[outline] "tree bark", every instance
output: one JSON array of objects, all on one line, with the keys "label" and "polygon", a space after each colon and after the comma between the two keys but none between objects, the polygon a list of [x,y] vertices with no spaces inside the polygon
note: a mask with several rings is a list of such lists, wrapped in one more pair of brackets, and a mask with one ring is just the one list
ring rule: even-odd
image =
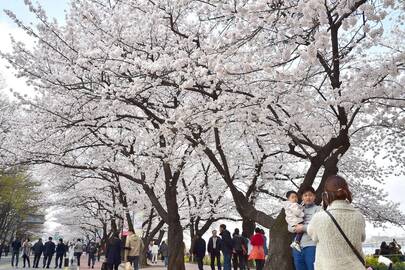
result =
[{"label": "tree bark", "polygon": [[256,225],[255,221],[248,218],[243,218],[242,223],[242,232],[245,232],[247,236],[248,237],[250,238],[254,233],[254,232]]},{"label": "tree bark", "polygon": [[172,181],[166,178],[166,184],[165,197],[167,206],[168,220],[168,241],[169,257],[168,270],[185,270],[184,259],[184,250],[183,233],[183,229],[180,222],[179,209],[177,202],[177,190],[176,185],[173,185]]},{"label": "tree bark", "polygon": [[266,270],[275,269],[290,270],[294,270],[293,262],[292,257],[290,245],[292,238],[292,234],[288,232],[287,225],[285,218],[285,213],[283,209],[276,219],[274,224],[271,228],[270,233],[269,250],[269,254],[266,261],[264,269]]}]

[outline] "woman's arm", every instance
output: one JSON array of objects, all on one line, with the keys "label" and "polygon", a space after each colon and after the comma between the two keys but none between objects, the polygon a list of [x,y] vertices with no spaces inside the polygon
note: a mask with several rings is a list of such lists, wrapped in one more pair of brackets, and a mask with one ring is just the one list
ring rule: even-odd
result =
[{"label": "woman's arm", "polygon": [[307,233],[316,244],[319,240],[317,234],[316,229],[319,228],[318,219],[318,214],[315,214],[308,225],[307,226],[306,231]]}]

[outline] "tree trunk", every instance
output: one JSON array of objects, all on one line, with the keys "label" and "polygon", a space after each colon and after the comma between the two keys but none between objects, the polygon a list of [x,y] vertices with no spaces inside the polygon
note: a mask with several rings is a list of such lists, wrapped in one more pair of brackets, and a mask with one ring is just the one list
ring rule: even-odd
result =
[{"label": "tree trunk", "polygon": [[166,183],[165,197],[167,206],[168,220],[168,243],[169,257],[168,270],[185,270],[184,259],[184,250],[183,233],[183,229],[180,222],[179,209],[177,202],[177,188],[170,183]]},{"label": "tree trunk", "polygon": [[269,252],[264,269],[267,270],[279,269],[286,270],[294,270],[290,244],[292,240],[292,234],[288,232],[284,209],[283,209],[277,217],[274,224],[270,229]]},{"label": "tree trunk", "polygon": [[182,227],[179,221],[177,222],[170,222],[169,224],[168,235],[169,257],[169,261],[168,270],[185,270],[184,259],[184,249],[183,234]]},{"label": "tree trunk", "polygon": [[160,244],[158,245],[160,245],[163,239],[166,232],[164,231],[166,230],[161,230],[160,229],[159,234],[156,241],[158,241],[156,242]]},{"label": "tree trunk", "polygon": [[250,238],[254,233],[254,232],[256,225],[255,221],[252,220],[247,218],[243,218],[242,225],[242,232],[245,232],[247,237]]}]

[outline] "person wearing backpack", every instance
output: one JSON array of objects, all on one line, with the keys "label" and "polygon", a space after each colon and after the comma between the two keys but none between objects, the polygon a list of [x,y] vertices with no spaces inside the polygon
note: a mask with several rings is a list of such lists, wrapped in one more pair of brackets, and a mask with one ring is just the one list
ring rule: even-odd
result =
[{"label": "person wearing backpack", "polygon": [[81,256],[84,250],[83,243],[82,244],[81,239],[77,239],[77,241],[74,247],[74,256],[76,257],[77,261],[77,266],[81,267],[80,266],[80,262]]},{"label": "person wearing backpack", "polygon": [[365,266],[364,255],[362,249],[362,242],[366,240],[365,227],[365,219],[358,209],[356,209],[351,205],[352,199],[352,194],[345,179],[339,175],[335,175],[327,178],[322,196],[324,210],[315,214],[309,224],[307,230],[308,234],[317,245],[315,259],[315,270],[348,270],[364,270]]},{"label": "person wearing backpack", "polygon": [[44,245],[43,244],[42,239],[38,239],[38,241],[34,244],[32,248],[34,255],[33,268],[38,268],[39,262],[44,249]]},{"label": "person wearing backpack", "polygon": [[206,243],[205,241],[200,234],[196,234],[196,238],[193,249],[193,254],[194,254],[197,261],[198,267],[199,270],[203,270],[203,260],[205,256],[206,250]]},{"label": "person wearing backpack", "polygon": [[245,270],[246,261],[245,260],[245,256],[247,253],[247,245],[243,237],[240,236],[240,233],[238,227],[234,230],[232,242],[233,244],[233,259],[232,261],[233,265],[233,269],[236,270],[239,268],[241,270]]},{"label": "person wearing backpack", "polygon": [[141,238],[137,235],[133,229],[129,229],[127,239],[126,237],[125,250],[125,255],[126,261],[130,262],[133,267],[134,270],[138,270],[139,268],[139,261],[140,255],[143,249],[143,242]]},{"label": "person wearing backpack", "polygon": [[49,268],[52,260],[52,258],[55,252],[55,247],[56,247],[53,241],[52,242],[53,238],[51,237],[49,237],[47,242],[44,245],[43,256],[44,254],[43,261],[43,268]]},{"label": "person wearing backpack", "polygon": [[95,263],[96,259],[97,247],[95,243],[91,241],[88,245],[86,251],[88,255],[88,267],[94,268]]},{"label": "person wearing backpack", "polygon": [[66,251],[66,247],[64,243],[63,244],[63,239],[59,239],[59,241],[56,247],[55,267],[56,268],[62,268],[63,257],[65,256]]}]

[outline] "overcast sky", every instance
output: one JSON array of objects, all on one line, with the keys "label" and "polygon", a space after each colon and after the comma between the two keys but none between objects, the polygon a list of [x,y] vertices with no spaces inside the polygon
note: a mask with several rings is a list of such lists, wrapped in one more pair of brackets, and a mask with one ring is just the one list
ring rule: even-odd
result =
[{"label": "overcast sky", "polygon": [[[21,30],[18,29],[8,17],[4,14],[3,10],[8,9],[14,12],[18,18],[26,22],[35,22],[35,18],[24,4],[24,0],[0,0],[0,8],[1,12],[0,17],[0,51],[9,51],[10,49],[9,35],[12,34],[17,39],[30,42]],[[386,179],[386,184],[384,187],[388,194],[389,198],[393,201],[401,203],[401,208],[405,213],[405,176],[397,177],[393,176]],[[48,17],[54,18],[63,23],[66,9],[68,9],[68,0],[37,0],[44,8],[46,10]],[[4,60],[0,60],[0,73],[4,77],[7,89],[11,88],[29,94],[30,91],[22,79],[16,79],[13,75],[13,71],[6,68],[7,64]],[[367,231],[368,236],[375,235],[387,235],[399,237],[401,236],[405,236],[405,230],[401,228],[389,226],[387,229],[378,229],[368,226]]]}]

